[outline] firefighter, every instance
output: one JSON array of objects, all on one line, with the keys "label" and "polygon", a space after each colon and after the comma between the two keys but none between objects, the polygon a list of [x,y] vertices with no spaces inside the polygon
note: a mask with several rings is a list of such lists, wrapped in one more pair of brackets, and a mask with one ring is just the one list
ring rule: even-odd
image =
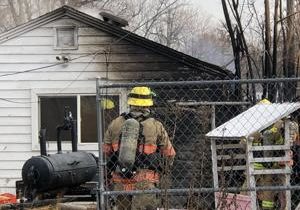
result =
[{"label": "firefighter", "polygon": [[[108,159],[108,165],[114,190],[119,191],[144,190],[154,189],[158,187],[160,175],[163,171],[168,171],[173,163],[175,152],[168,135],[162,123],[151,117],[150,107],[153,106],[153,93],[149,87],[134,87],[128,95],[128,105],[131,107],[129,113],[122,114],[110,123],[104,137],[104,153]],[[140,209],[156,209],[158,206],[158,199],[156,199],[156,194],[137,194],[133,195],[121,195],[117,196],[116,203],[117,209],[121,210]]]},{"label": "firefighter", "polygon": [[[254,146],[281,145],[285,144],[284,133],[284,120],[279,120],[268,128],[261,132],[255,132],[247,137],[252,139],[253,143],[251,144]],[[258,191],[257,196],[261,209],[285,209],[286,201],[284,191]],[[283,186],[285,181],[283,175],[277,174],[264,174],[262,175],[258,175],[255,177],[256,181],[256,186]],[[283,168],[287,166],[292,167],[293,163],[292,156],[292,151],[291,149],[290,154],[291,161],[273,162],[262,162],[254,163],[254,170],[273,169],[278,169]],[[298,123],[293,119],[289,123],[289,133],[290,135],[288,140],[291,141],[291,144],[296,141],[299,131],[298,127]],[[257,151],[253,154],[255,158],[263,157],[280,157],[285,155],[280,151]],[[271,104],[267,99],[263,99],[263,100],[258,103],[262,104]],[[243,143],[246,143],[246,139],[244,139]],[[243,185],[244,188],[246,186],[246,182]]]},{"label": "firefighter", "polygon": [[[270,145],[283,145],[284,143],[283,133],[284,123],[281,119],[275,123],[269,128],[262,132],[262,140],[261,145],[265,146]],[[262,209],[279,209],[279,207],[276,203],[276,197],[279,195],[277,191],[262,191],[258,193],[258,198],[260,202]],[[257,176],[257,186],[282,186],[284,183],[284,179],[283,181],[284,176],[276,174],[266,174]],[[277,169],[281,167],[278,162],[267,162],[263,163],[254,163],[254,169],[258,170],[263,169]],[[275,152],[271,151],[263,151],[263,157],[275,157],[283,154],[278,154],[278,151]]]}]

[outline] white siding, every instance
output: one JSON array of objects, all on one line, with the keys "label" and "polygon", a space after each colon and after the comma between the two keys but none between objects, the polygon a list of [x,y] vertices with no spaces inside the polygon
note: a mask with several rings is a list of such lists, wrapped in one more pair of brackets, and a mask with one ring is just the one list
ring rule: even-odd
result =
[{"label": "white siding", "polygon": [[[104,58],[99,55],[87,69],[82,73],[87,63],[91,61],[90,57],[79,59],[72,63],[55,66],[51,68],[47,68],[34,72],[4,76],[3,75],[9,73],[13,73],[57,63],[55,57],[61,53],[68,53],[71,58],[87,54],[98,50],[103,51],[106,47],[102,44],[95,44],[95,42],[101,43],[110,41],[112,38],[106,34],[89,27],[84,24],[68,19],[63,19],[33,30],[0,44],[0,145],[0,193],[7,192],[15,193],[15,181],[21,180],[21,170],[25,161],[31,157],[39,154],[39,150],[33,151],[32,148],[33,135],[32,126],[32,106],[35,102],[31,95],[33,90],[38,89],[53,89],[57,90],[66,88],[68,84],[72,83],[69,88],[85,90],[95,93],[95,78],[100,76],[98,70],[103,67]],[[54,35],[52,27],[58,25],[68,25],[75,24],[79,27],[79,50],[53,50]],[[79,80],[74,82],[71,80]],[[66,149],[70,148],[65,146]]]},{"label": "white siding", "polygon": [[[157,55],[140,47],[135,46],[123,40],[110,46],[113,43],[120,38],[118,38],[77,21],[67,18],[62,18],[27,32],[0,44],[0,192],[9,192],[14,193],[15,189],[15,181],[21,178],[21,168],[25,161],[32,156],[38,155],[39,146],[36,144],[38,131],[37,100],[37,94],[44,92],[51,93],[52,95],[66,93],[84,93],[93,94],[96,92],[95,83],[95,78],[102,77],[106,77],[106,70],[110,80],[119,80],[139,78],[144,77],[159,78],[163,75],[172,73],[172,71],[181,68],[176,62]],[[78,27],[78,40],[79,46],[77,50],[54,50],[54,26],[72,26]],[[78,144],[79,149],[88,150],[97,154],[97,145],[85,144]],[[60,63],[56,60],[56,56],[62,54],[67,54],[71,60],[69,63]],[[107,70],[104,52],[108,50],[108,46],[110,47],[109,60],[110,64]],[[24,73],[18,73],[50,65],[54,66],[31,71]],[[63,145],[63,149],[70,149],[70,145]],[[53,146],[49,152],[56,152]],[[161,73],[153,74],[153,71]],[[97,51],[97,56],[93,56]],[[79,56],[83,56],[76,60]]]}]

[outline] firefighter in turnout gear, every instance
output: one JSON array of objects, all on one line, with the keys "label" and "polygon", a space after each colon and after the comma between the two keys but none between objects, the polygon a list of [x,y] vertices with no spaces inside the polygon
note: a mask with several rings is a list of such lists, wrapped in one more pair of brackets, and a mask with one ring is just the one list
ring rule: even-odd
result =
[{"label": "firefighter in turnout gear", "polygon": [[[285,143],[284,134],[284,121],[279,120],[270,127],[262,132],[261,138],[256,138],[256,141],[253,141],[253,145],[259,146],[278,145],[282,145]],[[260,204],[262,209],[285,209],[286,202],[285,195],[284,191],[261,191],[257,193]],[[284,186],[285,180],[285,176],[281,174],[266,174],[262,175],[257,175],[256,180],[257,186]],[[285,168],[287,164],[290,168],[293,164],[292,155],[292,151],[290,151],[290,161],[272,162],[254,163],[254,170],[271,169],[276,169]],[[293,143],[298,135],[298,125],[294,120],[289,122],[290,141]],[[266,157],[279,157],[284,156],[284,151],[269,151],[267,150],[262,152],[257,156]]]},{"label": "firefighter in turnout gear", "polygon": [[[159,184],[160,174],[165,170],[169,170],[174,160],[175,152],[168,135],[162,123],[150,116],[150,111],[149,107],[153,106],[152,94],[150,87],[134,87],[128,96],[128,105],[131,107],[129,113],[125,113],[113,120],[108,127],[104,137],[104,153],[108,159],[107,167],[111,176],[112,185],[114,190],[120,191],[141,190],[147,190],[156,188]],[[118,210],[145,209],[156,209],[158,206],[158,201],[155,194],[138,194],[134,195],[117,195],[116,204]]]},{"label": "firefighter in turnout gear", "polygon": [[[261,146],[276,145],[284,145],[284,140],[283,136],[284,122],[280,120],[274,124],[274,125],[262,132]],[[276,203],[277,198],[280,192],[274,191],[262,191],[258,193],[258,198],[260,202],[262,209],[279,209],[283,204],[278,205],[278,202]],[[258,186],[282,186],[284,183],[284,176],[279,174],[265,174],[258,176],[256,181]],[[265,163],[254,163],[254,170],[271,169],[277,169],[281,167],[278,162],[269,162]],[[262,157],[270,157],[283,156],[277,153],[281,151],[262,151]]]},{"label": "firefighter in turnout gear", "polygon": [[[280,145],[284,145],[286,141],[291,141],[291,146],[296,141],[299,131],[298,127],[298,123],[292,120],[289,123],[288,127],[290,136],[288,138],[290,139],[284,139],[284,130],[285,126],[283,120],[279,120],[268,128],[260,132],[255,132],[247,137],[252,139],[252,146],[263,146]],[[286,206],[285,191],[257,191],[257,198],[261,209],[283,210]],[[285,176],[281,174],[261,174],[255,176],[256,186],[285,186]],[[254,170],[275,169],[285,168],[287,166],[292,167],[293,163],[292,155],[292,150],[290,150],[290,161],[272,162],[254,162]],[[282,157],[285,155],[284,151],[279,150],[265,150],[263,151],[255,151],[253,154],[255,158],[270,157]],[[271,103],[265,99],[260,102],[261,103],[267,104]],[[243,188],[247,187],[247,182],[243,183]],[[243,143],[247,143],[246,139],[243,139]]]}]

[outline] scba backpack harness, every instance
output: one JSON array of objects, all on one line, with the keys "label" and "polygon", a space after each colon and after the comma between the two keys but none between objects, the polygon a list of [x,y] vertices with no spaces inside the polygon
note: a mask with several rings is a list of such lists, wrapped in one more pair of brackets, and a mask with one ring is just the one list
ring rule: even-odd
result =
[{"label": "scba backpack harness", "polygon": [[144,146],[145,142],[145,138],[143,134],[143,127],[142,122],[150,118],[148,117],[143,117],[138,120],[134,118],[129,114],[124,113],[120,116],[124,117],[125,121],[122,127],[120,136],[119,141],[119,150],[113,153],[108,163],[108,167],[111,171],[115,171],[125,178],[129,178],[133,177],[136,173],[138,169],[148,169],[157,171],[161,170],[160,164],[161,156],[157,151],[151,154],[144,154],[144,148],[139,146]]}]

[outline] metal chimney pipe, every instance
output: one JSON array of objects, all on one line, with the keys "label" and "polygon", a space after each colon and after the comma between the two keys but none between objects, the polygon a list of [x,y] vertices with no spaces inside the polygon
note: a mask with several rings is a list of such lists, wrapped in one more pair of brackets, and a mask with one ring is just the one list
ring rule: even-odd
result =
[{"label": "metal chimney pipe", "polygon": [[47,156],[46,145],[46,129],[41,129],[39,132],[40,148],[40,152],[41,156]]}]

